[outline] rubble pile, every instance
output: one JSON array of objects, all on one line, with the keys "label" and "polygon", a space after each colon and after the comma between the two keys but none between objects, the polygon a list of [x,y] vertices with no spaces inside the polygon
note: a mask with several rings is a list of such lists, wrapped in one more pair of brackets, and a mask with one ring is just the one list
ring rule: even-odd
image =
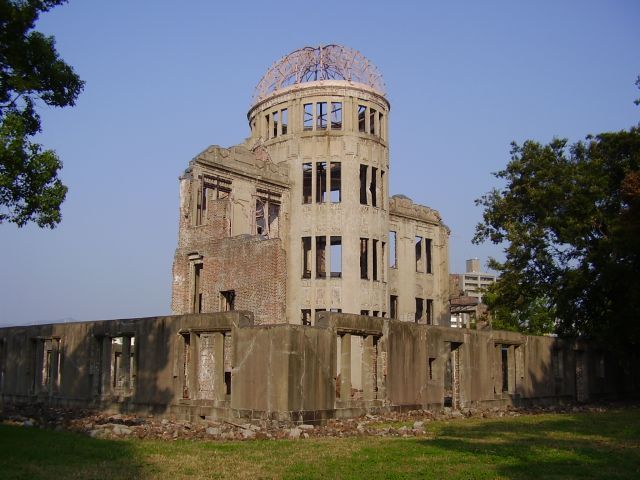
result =
[{"label": "rubble pile", "polygon": [[324,425],[298,424],[293,426],[271,421],[244,423],[240,421],[216,420],[181,421],[153,416],[143,417],[133,415],[100,413],[95,411],[44,407],[39,404],[19,407],[5,407],[0,413],[0,422],[4,424],[82,433],[94,438],[105,439],[133,438],[146,439],[176,440],[180,439],[234,441],[261,439],[304,439],[314,437],[346,437],[361,436],[410,437],[414,436],[429,437],[428,424],[434,421],[445,421],[467,418],[488,418],[511,417],[527,414],[595,412],[606,412],[610,405],[590,405],[497,409],[473,409],[453,410],[445,407],[442,411],[417,410],[405,412],[387,412],[375,415],[370,414],[357,418],[328,420]]}]

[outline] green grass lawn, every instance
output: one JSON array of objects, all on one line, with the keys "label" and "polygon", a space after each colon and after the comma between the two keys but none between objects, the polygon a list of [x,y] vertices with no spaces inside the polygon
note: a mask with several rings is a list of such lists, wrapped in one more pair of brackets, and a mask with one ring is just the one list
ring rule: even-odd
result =
[{"label": "green grass lawn", "polygon": [[532,415],[499,419],[462,419],[453,421],[428,423],[426,437],[398,438],[362,437],[338,439],[312,439],[292,441],[204,442],[186,441],[98,440],[76,434],[0,425],[0,479],[62,479],[91,478],[100,479],[163,478],[169,480],[189,478],[389,478],[480,479],[508,478],[541,479],[640,479],[640,409],[627,409],[598,413]]}]

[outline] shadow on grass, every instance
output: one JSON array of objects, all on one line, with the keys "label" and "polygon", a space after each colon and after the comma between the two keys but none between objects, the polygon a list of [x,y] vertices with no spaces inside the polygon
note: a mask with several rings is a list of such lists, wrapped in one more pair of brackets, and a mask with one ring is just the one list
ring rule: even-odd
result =
[{"label": "shadow on grass", "polygon": [[542,419],[535,417],[512,418],[468,425],[461,423],[447,425],[437,428],[436,439],[418,442],[424,447],[435,448],[493,464],[496,474],[509,478],[640,478],[640,410],[633,410],[595,414],[565,415]]},{"label": "shadow on grass", "polygon": [[143,477],[142,466],[137,457],[130,442],[93,439],[79,434],[5,425],[0,425],[0,476],[3,480],[16,479],[126,479]]}]

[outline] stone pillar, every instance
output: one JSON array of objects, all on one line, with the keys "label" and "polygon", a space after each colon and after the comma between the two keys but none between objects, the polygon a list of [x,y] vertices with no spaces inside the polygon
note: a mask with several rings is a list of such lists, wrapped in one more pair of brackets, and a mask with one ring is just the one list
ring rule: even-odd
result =
[{"label": "stone pillar", "polygon": [[341,370],[340,374],[341,378],[340,389],[340,399],[343,400],[350,399],[351,395],[351,334],[343,334],[341,341]]},{"label": "stone pillar", "polygon": [[375,352],[373,339],[375,338],[371,335],[369,335],[363,338],[362,372],[363,400],[375,400],[375,377],[374,379],[376,357]]}]

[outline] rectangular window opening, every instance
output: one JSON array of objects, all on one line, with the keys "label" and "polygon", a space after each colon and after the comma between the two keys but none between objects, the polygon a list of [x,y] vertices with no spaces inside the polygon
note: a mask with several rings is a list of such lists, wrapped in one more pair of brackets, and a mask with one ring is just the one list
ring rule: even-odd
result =
[{"label": "rectangular window opening", "polygon": [[331,102],[331,130],[338,130],[342,129],[342,102]]},{"label": "rectangular window opening", "polygon": [[429,326],[433,324],[433,300],[431,299],[427,299],[426,302],[426,322]]},{"label": "rectangular window opening", "polygon": [[379,131],[378,129],[378,134],[382,139],[384,136],[384,131],[383,124],[384,126],[383,119],[383,115],[384,114],[380,113],[379,114],[378,120],[379,120],[378,125]]},{"label": "rectangular window opening", "polygon": [[268,140],[270,133],[270,115],[266,114],[268,115],[265,115],[265,135],[267,138]]},{"label": "rectangular window opening", "polygon": [[302,309],[301,312],[301,324],[304,325],[310,326],[311,324],[311,309]]},{"label": "rectangular window opening", "polygon": [[368,279],[368,238],[360,238],[360,273],[361,279]]},{"label": "rectangular window opening", "polygon": [[279,114],[277,111],[273,113],[273,117],[272,134],[273,137],[277,137],[278,135],[278,124]]},{"label": "rectangular window opening", "polygon": [[385,183],[385,172],[382,170],[380,170],[380,180],[379,191],[380,189],[381,206],[384,210],[385,206],[385,193],[384,195],[385,187],[384,189]]},{"label": "rectangular window opening", "polygon": [[280,195],[264,191],[258,191],[258,195],[255,202],[255,233],[266,238],[279,238],[279,232]]},{"label": "rectangular window opening", "polygon": [[508,392],[509,388],[508,361],[508,347],[502,345],[501,350],[501,358],[502,380],[502,392]]},{"label": "rectangular window opening", "polygon": [[331,185],[330,192],[330,201],[333,203],[341,203],[341,162],[330,162],[330,181]]},{"label": "rectangular window opening", "polygon": [[415,298],[416,311],[415,312],[415,322],[418,324],[423,317],[424,303],[424,302],[422,298]]},{"label": "rectangular window opening", "polygon": [[432,239],[425,239],[426,255],[426,273],[432,274]]},{"label": "rectangular window opening", "polygon": [[308,131],[313,130],[313,104],[304,104],[303,109],[303,130]]},{"label": "rectangular window opening", "polygon": [[372,254],[373,258],[372,258],[373,280],[375,281],[379,281],[378,272],[378,240],[374,239],[372,241]]},{"label": "rectangular window opening", "polygon": [[398,296],[396,295],[391,295],[390,298],[390,315],[391,319],[397,319],[398,311]]},{"label": "rectangular window opening", "polygon": [[316,203],[325,203],[327,200],[327,162],[316,162]]},{"label": "rectangular window opening", "polygon": [[220,291],[220,311],[231,311],[235,310],[235,302],[236,296],[234,290],[230,290],[226,291]]},{"label": "rectangular window opening", "polygon": [[302,237],[302,266],[303,264],[302,273],[302,279],[311,279],[311,237]]},{"label": "rectangular window opening", "polygon": [[194,263],[193,266],[192,293],[193,291],[192,304],[192,313],[202,313],[202,299],[201,282],[201,278],[203,267],[203,263]]},{"label": "rectangular window opening", "polygon": [[326,267],[325,269],[326,261],[326,236],[316,236],[316,278],[322,279],[326,278]]},{"label": "rectangular window opening", "polygon": [[341,236],[330,236],[330,245],[331,249],[330,252],[331,274],[330,274],[332,278],[338,278],[342,277],[342,251]]},{"label": "rectangular window opening", "polygon": [[367,205],[367,190],[366,192],[367,173],[368,167],[365,165],[360,165],[360,205]]},{"label": "rectangular window opening", "polygon": [[375,134],[377,133],[375,128],[376,118],[376,110],[374,109],[370,109],[369,118],[369,133],[371,134]]},{"label": "rectangular window opening", "polygon": [[365,133],[366,129],[365,121],[366,117],[366,106],[362,105],[358,105],[358,126],[359,132]]},{"label": "rectangular window opening", "polygon": [[396,247],[397,233],[394,231],[389,231],[389,268],[397,268],[397,252]]},{"label": "rectangular window opening", "polygon": [[371,201],[372,206],[376,207],[377,205],[377,193],[376,195],[377,187],[377,172],[378,168],[372,167],[371,175],[370,188],[371,197],[372,203]]},{"label": "rectangular window opening", "polygon": [[424,271],[423,267],[422,244],[422,237],[420,236],[416,236],[415,239],[415,254],[416,272],[422,272]]},{"label": "rectangular window opening", "polygon": [[436,359],[434,358],[429,358],[428,361],[428,372],[429,380],[433,380],[434,379],[433,370],[434,363]]},{"label": "rectangular window opening", "polygon": [[312,163],[303,163],[303,204],[307,204],[312,203],[312,177],[313,173],[312,168]]},{"label": "rectangular window opening", "polygon": [[281,131],[282,135],[286,135],[288,131],[288,109],[284,109],[282,110],[281,111]]},{"label": "rectangular window opening", "polygon": [[327,102],[316,102],[316,130],[323,130],[327,128]]},{"label": "rectangular window opening", "polygon": [[365,316],[369,316],[370,312],[369,310],[361,310],[360,313],[360,315]]}]

